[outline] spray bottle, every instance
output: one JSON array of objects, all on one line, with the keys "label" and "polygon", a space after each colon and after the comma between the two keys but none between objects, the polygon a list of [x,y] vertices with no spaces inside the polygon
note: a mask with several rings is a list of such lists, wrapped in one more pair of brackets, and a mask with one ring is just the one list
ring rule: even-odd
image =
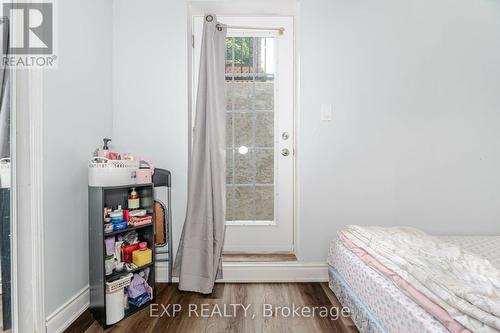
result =
[{"label": "spray bottle", "polygon": [[108,138],[104,138],[103,141],[103,145],[102,149],[98,149],[97,152],[97,156],[100,157],[108,158],[109,156],[109,148],[108,143],[113,140]]}]

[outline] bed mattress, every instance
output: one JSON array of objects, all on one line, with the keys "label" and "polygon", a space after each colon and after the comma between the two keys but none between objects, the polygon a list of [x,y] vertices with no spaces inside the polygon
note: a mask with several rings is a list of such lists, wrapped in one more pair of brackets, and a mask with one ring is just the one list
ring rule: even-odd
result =
[{"label": "bed mattress", "polygon": [[372,314],[371,310],[367,307],[359,296],[336,270],[336,269],[330,266],[328,271],[329,275],[329,287],[334,292],[341,304],[349,309],[351,318],[361,333],[388,333],[378,321],[378,319]]},{"label": "bed mattress", "polygon": [[[339,241],[335,241],[331,244],[328,262],[344,279],[356,293],[360,299],[386,331],[390,333],[398,333],[402,332],[413,333],[444,333],[449,331],[442,324],[429,314],[399,289],[390,281],[368,266],[360,259]],[[353,319],[356,325],[361,332],[367,332],[357,322]]]},{"label": "bed mattress", "polygon": [[492,265],[499,269],[500,269],[500,236],[443,236],[438,238],[446,242],[452,243],[479,256],[488,259]]},{"label": "bed mattress", "polygon": [[[445,327],[385,277],[369,267],[339,241],[333,241],[330,247],[328,262],[350,287],[364,305],[364,312],[368,312],[368,316],[373,318],[388,332],[430,332],[449,332]],[[484,236],[480,237],[462,236],[445,236],[440,238],[444,241],[458,245],[467,250],[488,259],[494,266],[500,269],[500,236]],[[356,318],[352,318],[362,332],[367,332],[366,322],[363,327],[359,327],[364,323],[356,323]],[[330,284],[332,288],[334,281],[338,286],[338,282],[331,278]],[[331,288],[335,293],[339,293],[339,289]],[[359,311],[354,308],[354,312]]]}]

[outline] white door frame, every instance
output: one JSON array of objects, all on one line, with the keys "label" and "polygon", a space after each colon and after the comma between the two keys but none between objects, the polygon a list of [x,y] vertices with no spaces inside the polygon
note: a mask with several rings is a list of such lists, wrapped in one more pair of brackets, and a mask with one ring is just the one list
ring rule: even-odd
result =
[{"label": "white door frame", "polygon": [[18,125],[16,106],[16,72],[14,69],[10,69],[10,121],[11,168],[11,178],[10,215],[11,241],[10,243],[11,249],[11,316],[12,332],[18,332],[18,287],[17,283],[18,279],[18,261],[17,222],[17,147],[17,134]]},{"label": "white door frame", "polygon": [[[13,299],[15,300],[13,312],[13,332],[30,332],[41,333],[46,331],[45,322],[44,244],[43,211],[43,135],[42,130],[43,118],[42,109],[43,105],[42,96],[42,70],[31,70],[21,69],[16,71],[15,80],[15,98],[13,98],[15,106],[17,135],[16,140],[16,205],[15,209],[16,217],[13,239],[17,250],[15,267],[13,265]],[[16,235],[23,235],[23,242],[22,247],[16,240]]]},{"label": "white door frame", "polygon": [[[12,333],[28,332],[41,333],[46,331],[45,303],[44,242],[43,211],[43,110],[43,69],[11,69],[11,148],[12,189],[11,218],[12,274],[11,278],[12,308]],[[22,44],[24,28],[20,20],[14,20],[11,24],[11,39]],[[18,241],[22,234],[22,243]],[[28,0],[24,2],[37,2]]]},{"label": "white door frame", "polygon": [[[29,332],[39,333],[46,332],[45,297],[43,199],[43,69],[13,69],[11,86],[12,92],[11,107],[14,123],[12,141],[15,146],[13,150],[13,177],[12,181],[14,197],[12,208],[12,275],[12,333]],[[23,40],[23,28],[19,19],[16,25],[12,25],[11,38],[19,42]],[[23,243],[18,242],[18,235],[23,235]]]},{"label": "white door frame", "polygon": [[[12,314],[12,332],[31,332],[40,333],[45,332],[44,267],[43,204],[43,193],[42,180],[43,176],[42,95],[42,70],[10,69],[11,115],[11,211],[11,292]],[[15,20],[16,24],[11,24],[11,40],[22,41],[23,28],[20,21]],[[23,235],[21,244],[18,235]]]}]

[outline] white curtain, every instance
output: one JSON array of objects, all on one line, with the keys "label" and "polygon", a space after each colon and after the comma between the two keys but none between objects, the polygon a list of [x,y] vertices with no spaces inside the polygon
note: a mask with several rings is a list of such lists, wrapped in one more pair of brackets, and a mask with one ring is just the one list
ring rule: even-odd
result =
[{"label": "white curtain", "polygon": [[218,23],[215,15],[206,15],[204,23],[200,59],[199,80],[196,104],[196,111],[193,138],[193,145],[189,178],[188,203],[186,217],[175,263],[173,275],[179,277],[179,289],[207,294],[212,292],[215,280],[222,277],[222,250],[224,241],[225,229],[225,127],[226,116],[224,90],[225,60],[225,45],[226,29]]}]

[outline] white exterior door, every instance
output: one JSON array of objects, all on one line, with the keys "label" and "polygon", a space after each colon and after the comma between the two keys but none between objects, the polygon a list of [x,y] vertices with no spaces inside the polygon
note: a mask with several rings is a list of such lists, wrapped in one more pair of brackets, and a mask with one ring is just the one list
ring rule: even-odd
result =
[{"label": "white exterior door", "polygon": [[[225,252],[292,252],[294,235],[293,203],[294,175],[293,169],[294,159],[293,149],[294,145],[294,46],[293,17],[218,17],[219,21],[230,26],[267,28],[284,27],[284,33],[271,29],[228,29],[226,44],[226,108],[227,116],[226,169],[227,198]],[[193,64],[193,87],[197,87],[197,80],[203,17],[194,17],[193,22],[194,41]]]}]

